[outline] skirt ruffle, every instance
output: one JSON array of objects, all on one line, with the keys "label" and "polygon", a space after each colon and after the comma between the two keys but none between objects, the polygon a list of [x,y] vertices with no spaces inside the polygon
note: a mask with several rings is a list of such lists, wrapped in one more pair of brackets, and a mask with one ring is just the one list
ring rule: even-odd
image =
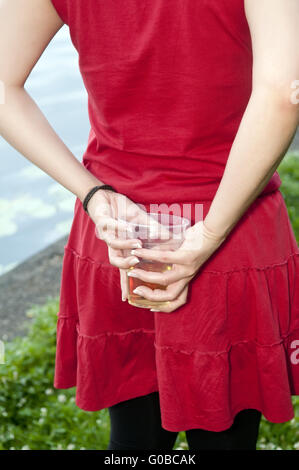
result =
[{"label": "skirt ruffle", "polygon": [[[194,428],[221,431],[230,427],[236,414],[244,408],[258,408],[270,422],[284,422],[294,418],[291,395],[299,395],[299,319],[298,250],[280,191],[264,197],[249,210],[236,232],[221,249],[219,256],[213,255],[190,283],[187,303],[170,314],[141,309],[122,302],[118,269],[109,263],[106,244],[94,237],[93,228],[77,203],[74,222],[64,255],[57,329],[57,343],[54,388],[67,388],[76,386],[76,403],[82,410],[95,411],[132,398],[159,390],[162,426],[169,431],[182,431]],[[259,227],[259,216],[275,217],[273,207],[280,213],[281,230],[274,241],[269,226]],[[276,262],[263,264],[267,256]],[[279,223],[276,219],[272,226],[275,233]],[[256,249],[250,256],[250,246]]]},{"label": "skirt ruffle", "polygon": [[236,414],[243,409],[253,408],[261,411],[266,419],[274,423],[285,422],[294,417],[291,395],[299,395],[299,306],[298,263],[298,254],[293,254],[285,263],[260,270],[253,269],[245,271],[228,273],[220,277],[216,274],[204,273],[196,287],[196,299],[206,299],[207,291],[211,292],[215,284],[219,286],[209,302],[201,302],[199,311],[191,311],[188,323],[181,324],[183,341],[173,346],[171,336],[160,339],[158,334],[155,342],[157,371],[159,380],[160,402],[163,411],[162,422],[167,430],[175,431],[200,427],[212,431],[221,431],[230,427]]}]

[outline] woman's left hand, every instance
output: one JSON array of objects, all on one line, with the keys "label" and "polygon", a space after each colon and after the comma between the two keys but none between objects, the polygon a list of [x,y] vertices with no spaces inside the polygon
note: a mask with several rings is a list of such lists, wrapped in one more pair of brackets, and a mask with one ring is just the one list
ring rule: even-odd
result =
[{"label": "woman's left hand", "polygon": [[226,238],[225,236],[219,236],[210,231],[205,224],[203,220],[186,230],[184,240],[181,246],[175,251],[165,251],[165,245],[162,250],[146,249],[142,248],[134,249],[131,253],[140,258],[159,262],[172,264],[172,269],[161,273],[157,272],[147,271],[135,267],[127,274],[146,282],[159,284],[166,287],[166,290],[158,289],[151,289],[143,285],[136,288],[134,292],[151,301],[164,301],[168,302],[162,307],[157,308],[152,308],[151,311],[167,312],[168,313],[172,312],[187,302],[188,285],[191,280],[197,273],[200,268],[207,260],[218,248]]}]

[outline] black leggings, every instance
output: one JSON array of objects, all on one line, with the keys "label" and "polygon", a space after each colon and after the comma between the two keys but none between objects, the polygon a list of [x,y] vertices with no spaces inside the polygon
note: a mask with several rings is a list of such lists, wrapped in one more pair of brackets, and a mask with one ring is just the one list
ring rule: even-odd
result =
[{"label": "black leggings", "polygon": [[[108,450],[169,450],[173,449],[178,433],[169,431],[162,428],[159,399],[159,392],[154,392],[147,395],[124,401],[112,406],[108,408],[110,417],[111,429]],[[215,432],[202,429],[194,429],[186,430],[186,439],[190,450],[256,450],[256,446],[261,416],[261,412],[254,409],[244,409],[237,414],[233,424],[229,429],[219,432]]]}]

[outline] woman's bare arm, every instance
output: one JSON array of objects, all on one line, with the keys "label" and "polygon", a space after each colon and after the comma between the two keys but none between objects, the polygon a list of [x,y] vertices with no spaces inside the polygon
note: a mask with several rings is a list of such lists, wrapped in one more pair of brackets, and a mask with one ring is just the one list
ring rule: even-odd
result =
[{"label": "woman's bare arm", "polygon": [[58,15],[50,0],[1,0],[0,5],[0,78],[4,96],[0,103],[0,135],[19,152],[67,189],[77,196],[82,201],[90,188],[98,184],[103,184],[79,162],[55,132],[37,105],[24,88],[24,84],[34,66],[53,37],[64,24]]},{"label": "woman's bare arm", "polygon": [[299,104],[290,98],[295,94],[292,86],[299,77],[299,55],[298,51],[299,37],[299,0],[245,0],[246,15],[251,33],[253,50],[253,88],[251,96],[232,147],[222,179],[204,222],[206,226],[212,233],[219,237],[227,236],[247,209],[264,188],[269,181],[285,154],[293,138],[299,123]]}]

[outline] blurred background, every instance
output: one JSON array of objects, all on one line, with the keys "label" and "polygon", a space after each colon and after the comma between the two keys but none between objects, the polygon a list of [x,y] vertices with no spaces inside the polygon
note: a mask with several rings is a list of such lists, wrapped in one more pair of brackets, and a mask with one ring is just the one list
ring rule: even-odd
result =
[{"label": "blurred background", "polygon": [[[109,437],[110,427],[107,408],[96,412],[85,412],[75,405],[75,389],[57,390],[53,388],[53,379],[56,344],[56,324],[59,305],[59,291],[63,249],[72,221],[75,196],[65,189],[28,161],[0,137],[1,172],[0,181],[0,347],[0,409],[0,450],[31,449],[67,450],[106,449]],[[88,141],[89,123],[87,109],[87,96],[78,67],[78,55],[70,40],[68,27],[63,26],[53,39],[39,60],[26,83],[26,89],[35,100],[55,130],[80,162]],[[299,137],[298,132],[293,143],[278,169],[282,182],[281,191],[285,199],[297,242],[299,241]],[[293,397],[295,417],[287,423],[273,424],[262,418],[257,449],[262,450],[299,450],[299,397]],[[184,432],[179,432],[174,449],[188,449]]]},{"label": "blurred background", "polygon": [[[21,155],[0,136],[1,173],[0,181],[0,275],[15,267],[19,263],[50,244],[69,231],[72,218],[75,196],[60,185]],[[42,55],[26,82],[25,88],[37,103],[54,129],[77,158],[81,161],[87,142],[89,127],[87,108],[87,96],[77,63],[78,55],[69,38],[69,29],[64,25],[58,32]]]}]

